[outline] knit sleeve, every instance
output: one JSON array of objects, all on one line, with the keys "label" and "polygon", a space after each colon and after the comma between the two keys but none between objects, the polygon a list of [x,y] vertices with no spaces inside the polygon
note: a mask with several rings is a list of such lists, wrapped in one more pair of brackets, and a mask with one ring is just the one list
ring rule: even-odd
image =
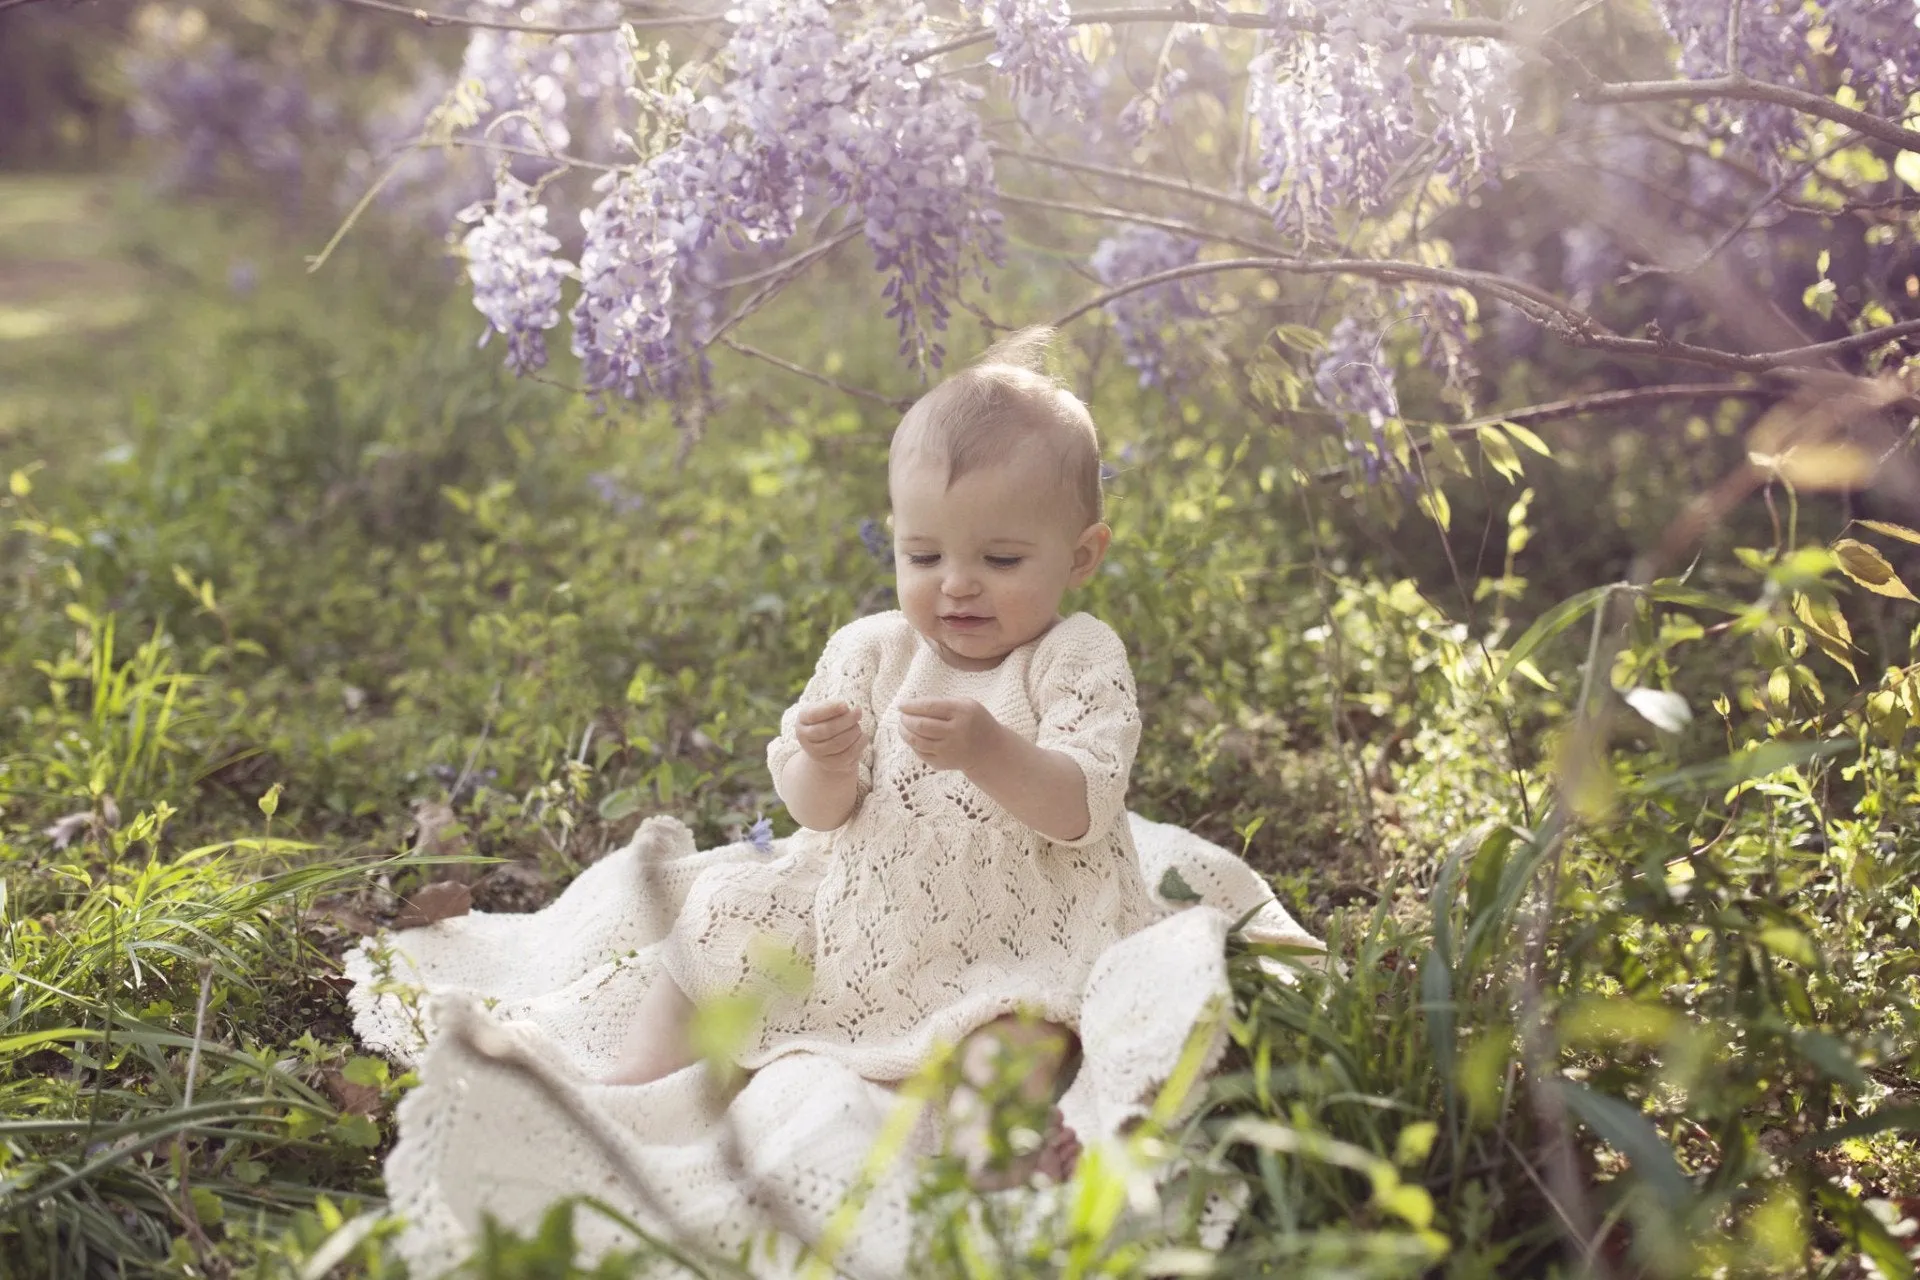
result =
[{"label": "knit sleeve", "polygon": [[799,700],[783,713],[780,732],[767,746],[768,769],[777,787],[784,768],[803,751],[796,735],[799,707],[817,702],[842,699],[860,710],[866,743],[858,768],[857,798],[863,800],[871,788],[874,746],[873,731],[878,718],[871,693],[881,664],[887,619],[898,615],[879,615],[855,620],[830,637]]},{"label": "knit sleeve", "polygon": [[1078,840],[1057,842],[1077,847],[1103,840],[1125,816],[1125,791],[1142,730],[1135,687],[1123,642],[1110,627],[1089,615],[1079,614],[1057,626],[1034,669],[1034,701],[1040,725],[1036,742],[1045,749],[1062,752],[1075,760],[1085,775],[1090,826]]}]

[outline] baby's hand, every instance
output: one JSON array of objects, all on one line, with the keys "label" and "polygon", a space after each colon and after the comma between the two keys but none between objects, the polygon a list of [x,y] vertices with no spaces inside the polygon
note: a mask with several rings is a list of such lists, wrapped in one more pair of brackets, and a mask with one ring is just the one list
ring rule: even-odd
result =
[{"label": "baby's hand", "polygon": [[857,768],[865,743],[859,710],[846,701],[832,701],[806,705],[798,708],[796,736],[804,752],[822,768],[832,772],[850,772]]},{"label": "baby's hand", "polygon": [[907,701],[899,705],[903,738],[920,759],[938,769],[969,771],[981,763],[994,748],[1002,726],[984,706],[971,699],[935,698]]}]

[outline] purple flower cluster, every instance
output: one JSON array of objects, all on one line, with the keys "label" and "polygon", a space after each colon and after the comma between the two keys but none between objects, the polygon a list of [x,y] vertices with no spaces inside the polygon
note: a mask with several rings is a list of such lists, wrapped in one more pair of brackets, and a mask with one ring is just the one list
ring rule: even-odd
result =
[{"label": "purple flower cluster", "polygon": [[1383,429],[1386,419],[1398,416],[1399,408],[1393,375],[1382,361],[1382,335],[1350,315],[1337,322],[1328,337],[1328,345],[1314,369],[1314,390],[1323,403],[1337,414],[1362,416],[1367,420],[1370,443],[1362,443],[1343,425],[1344,445],[1349,454],[1361,460],[1367,484],[1376,484],[1392,458]]},{"label": "purple flower cluster", "polygon": [[[1748,0],[1740,6],[1739,71],[1758,81],[1826,93],[1833,73],[1855,91],[1867,110],[1898,114],[1920,77],[1920,7],[1911,0],[1826,0],[1820,4],[1795,0]],[[1709,118],[1740,149],[1765,164],[1773,175],[1784,173],[1791,163],[1791,153],[1804,139],[1807,120],[1789,107],[1770,103],[1720,102],[1709,105]],[[1659,0],[1660,16],[1678,45],[1680,72],[1690,79],[1724,75],[1728,69],[1730,7],[1722,0]]]},{"label": "purple flower cluster", "polygon": [[645,497],[626,489],[617,478],[608,472],[596,471],[587,475],[587,482],[600,502],[622,515],[637,513],[645,507]]},{"label": "purple flower cluster", "polygon": [[936,366],[943,353],[930,334],[946,326],[950,298],[966,275],[999,258],[998,216],[983,201],[992,184],[990,155],[968,89],[902,57],[930,40],[920,10],[844,30],[825,0],[742,0],[727,16],[734,29],[723,59],[730,74],[713,92],[696,100],[683,88],[653,95],[656,112],[678,121],[678,139],[633,171],[602,178],[603,200],[586,215],[574,341],[592,387],[634,396],[641,386],[667,396],[684,389],[708,340],[697,312],[716,318],[713,254],[721,246],[779,245],[792,235],[810,195],[854,212],[874,254],[905,353]]},{"label": "purple flower cluster", "polygon": [[1077,117],[1084,117],[1095,98],[1089,63],[1074,46],[1069,0],[963,0],[968,9],[978,11],[984,24],[995,32],[996,46],[986,63],[1011,79],[1016,92],[1065,109]]},{"label": "purple flower cluster", "polygon": [[[1739,70],[1758,79],[1805,88],[1812,82],[1812,52],[1807,39],[1817,23],[1817,11],[1800,0],[1748,0],[1740,6]],[[1679,45],[1679,71],[1687,78],[1714,78],[1728,71],[1730,5],[1720,0],[1662,0],[1658,7],[1666,27]],[[1717,102],[1708,105],[1709,121],[1732,136],[1736,145],[1777,172],[1785,171],[1788,151],[1803,137],[1803,126],[1792,108],[1769,103]]]},{"label": "purple flower cluster", "polygon": [[1492,42],[1413,37],[1409,28],[1426,7],[1394,0],[1372,0],[1362,5],[1327,4],[1306,6],[1325,19],[1324,32],[1267,49],[1249,65],[1248,111],[1258,129],[1262,191],[1277,194],[1274,221],[1284,231],[1327,234],[1341,210],[1373,211],[1387,202],[1398,169],[1424,147],[1438,148],[1430,166],[1461,184],[1493,172],[1499,140],[1511,125],[1511,108],[1498,95],[1507,56]]},{"label": "purple flower cluster", "polygon": [[[1194,281],[1182,278],[1130,292],[1105,304],[1118,332],[1127,363],[1139,373],[1140,385],[1171,389],[1181,378],[1183,370],[1165,339],[1167,327],[1176,321],[1203,314]],[[1155,228],[1131,226],[1099,242],[1089,264],[1103,283],[1113,287],[1196,262],[1202,245],[1196,240]]]},{"label": "purple flower cluster", "polygon": [[1464,395],[1478,372],[1468,327],[1472,297],[1464,291],[1422,283],[1412,283],[1400,289],[1402,302],[1422,327],[1421,356],[1427,367],[1440,377],[1448,390]]},{"label": "purple flower cluster", "polygon": [[[457,79],[477,85],[487,104],[479,132],[493,141],[542,155],[572,151],[575,124],[612,124],[612,120],[588,121],[584,107],[615,103],[633,82],[631,51],[617,31],[553,37],[523,32],[476,28],[469,37]],[[621,6],[601,0],[583,4],[578,0],[480,0],[468,7],[477,15],[499,16],[527,24],[586,25],[619,20]],[[509,159],[524,178],[552,165],[522,155]]]},{"label": "purple flower cluster", "polygon": [[857,533],[864,547],[877,563],[890,566],[893,561],[893,545],[891,536],[882,523],[870,517],[864,517],[858,522]]},{"label": "purple flower cluster", "polygon": [[1382,438],[1380,430],[1386,419],[1398,416],[1399,408],[1394,378],[1382,360],[1382,335],[1351,315],[1338,321],[1328,337],[1328,344],[1314,370],[1314,387],[1323,404],[1336,413],[1367,418],[1377,442]]},{"label": "purple flower cluster", "polygon": [[547,365],[546,331],[559,324],[562,281],[573,273],[570,264],[555,256],[561,242],[546,230],[548,209],[532,200],[532,189],[508,173],[502,173],[491,209],[477,204],[462,212],[459,220],[475,224],[462,241],[475,304],[490,326],[481,336],[482,346],[495,331],[507,337],[507,366],[518,375],[538,371]]},{"label": "purple flower cluster", "polygon": [[162,182],[169,187],[205,191],[240,173],[265,178],[292,195],[302,174],[304,148],[312,135],[328,126],[337,113],[329,103],[311,96],[299,71],[244,58],[222,38],[204,38],[185,18],[149,22],[124,66],[133,87],[132,121],[138,133],[164,142],[171,152],[162,168]]}]

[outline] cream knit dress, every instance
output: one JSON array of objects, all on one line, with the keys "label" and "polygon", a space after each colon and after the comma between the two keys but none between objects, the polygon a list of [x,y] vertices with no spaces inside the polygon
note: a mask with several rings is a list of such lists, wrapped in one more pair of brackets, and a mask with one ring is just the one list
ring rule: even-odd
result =
[{"label": "cream knit dress", "polygon": [[[900,1157],[875,1164],[890,1125],[911,1103],[883,1081],[902,1078],[930,1046],[1022,1003],[1080,1031],[1085,1058],[1059,1108],[1089,1150],[1120,1142],[1203,1033],[1207,1065],[1225,1048],[1230,992],[1223,943],[1236,924],[1249,939],[1318,949],[1245,861],[1192,833],[1119,808],[1139,729],[1125,656],[1113,632],[1088,616],[1070,617],[987,673],[949,670],[896,613],[855,622],[832,638],[805,698],[853,696],[879,726],[860,771],[864,800],[841,832],[775,839],[771,858],[749,842],[698,850],[690,830],[666,815],[647,819],[629,844],[592,864],[543,910],[524,915],[474,913],[369,940],[344,958],[357,1031],[368,1046],[413,1066],[420,1082],[400,1100],[385,1174],[390,1206],[407,1224],[397,1243],[416,1276],[435,1277],[464,1258],[489,1216],[525,1234],[559,1198],[586,1195],[703,1257],[735,1258],[751,1247],[750,1274],[775,1280],[809,1273],[800,1251],[861,1205],[834,1270],[864,1280],[893,1280],[912,1273],[918,1159],[935,1139],[924,1121]],[[896,703],[920,695],[973,696],[1037,743],[1072,754],[1087,772],[1091,831],[1071,846],[1034,837],[954,772],[930,772],[899,742]],[[704,1061],[647,1086],[604,1085],[653,983],[668,972],[700,998],[739,987],[767,933],[803,956],[815,973],[809,994],[777,999],[745,1059],[766,1063],[734,1091]],[[575,1229],[589,1259],[635,1243],[618,1219],[582,1210]],[[1228,1220],[1176,1228],[1170,1242],[1217,1242]],[[769,754],[777,768],[795,752],[791,716]],[[1147,894],[1165,882],[1183,887],[1175,902]],[[1001,1192],[1040,1211],[1042,1192]],[[641,1275],[683,1275],[667,1265]]]},{"label": "cream knit dress", "polygon": [[[938,1041],[954,1042],[999,1015],[1024,1010],[1075,1027],[1088,972],[1104,950],[1157,918],[1124,815],[1125,788],[1141,729],[1125,647],[1112,629],[1090,615],[1075,613],[984,672],[951,668],[898,611],[856,620],[830,638],[800,704],[843,699],[858,707],[868,732],[853,815],[829,839],[804,842],[772,862],[715,866],[694,882],[661,956],[665,970],[697,1004],[747,991],[762,999],[763,1017],[739,1060],[754,1069],[793,1051],[831,1056],[867,1079],[888,1081],[912,1075]],[[1076,760],[1085,776],[1090,825],[1078,841],[1053,841],[1019,822],[957,770],[937,770],[921,761],[901,736],[899,705],[939,697],[974,699],[1021,737]],[[774,777],[799,753],[795,704],[767,752]],[[812,979],[796,993],[789,966],[784,985],[768,957],[793,958]]]}]

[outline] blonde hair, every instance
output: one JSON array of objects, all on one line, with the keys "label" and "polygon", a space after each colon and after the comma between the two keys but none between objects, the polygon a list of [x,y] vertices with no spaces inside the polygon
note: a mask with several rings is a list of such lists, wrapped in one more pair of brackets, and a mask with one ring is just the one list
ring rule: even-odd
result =
[{"label": "blonde hair", "polygon": [[1084,519],[1080,528],[1103,519],[1098,433],[1085,404],[1045,368],[1045,356],[1054,331],[1045,325],[1023,328],[994,344],[971,365],[944,380],[910,407],[895,431],[889,451],[889,476],[909,461],[936,460],[945,463],[949,487],[966,473],[1006,462],[1025,445],[1036,445],[1057,466],[1061,488],[1070,494]]}]

